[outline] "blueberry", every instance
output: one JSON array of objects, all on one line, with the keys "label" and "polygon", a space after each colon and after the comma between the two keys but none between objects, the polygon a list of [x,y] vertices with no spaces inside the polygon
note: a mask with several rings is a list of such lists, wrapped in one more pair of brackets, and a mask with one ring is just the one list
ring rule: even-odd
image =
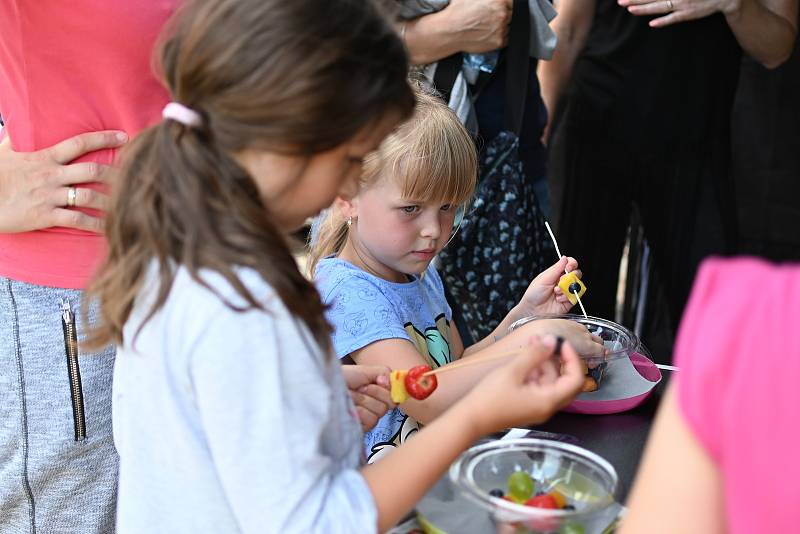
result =
[{"label": "blueberry", "polygon": [[537,491],[539,492],[536,492],[535,496],[540,496],[545,494],[545,492],[541,491]]},{"label": "blueberry", "polygon": [[502,498],[504,495],[504,491],[500,489],[492,489],[489,493],[491,497]]},{"label": "blueberry", "polygon": [[590,368],[588,374],[599,384],[602,379],[603,379],[605,371],[607,367],[607,362],[604,362],[594,368]]},{"label": "blueberry", "polygon": [[575,510],[575,506],[571,504],[568,504],[563,507],[563,510],[569,510],[573,511]]},{"label": "blueberry", "polygon": [[576,282],[571,283],[568,288],[570,293],[580,293],[581,287],[580,289],[580,285]]}]

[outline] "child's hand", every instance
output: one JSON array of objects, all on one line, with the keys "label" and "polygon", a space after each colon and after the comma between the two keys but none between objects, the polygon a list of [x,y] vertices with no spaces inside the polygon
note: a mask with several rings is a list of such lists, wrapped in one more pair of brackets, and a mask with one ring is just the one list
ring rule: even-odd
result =
[{"label": "child's hand", "polygon": [[572,320],[555,318],[553,319],[541,319],[529,322],[519,328],[529,334],[533,334],[542,337],[549,335],[563,338],[570,343],[573,348],[582,356],[599,356],[603,355],[605,351],[605,347],[601,338],[593,334],[582,324]]},{"label": "child's hand", "polygon": [[561,289],[557,285],[560,278],[565,272],[574,272],[580,278],[582,273],[577,268],[579,263],[573,258],[563,256],[560,260],[538,275],[531,283],[513,312],[515,315],[514,320],[533,315],[552,314],[563,314],[568,312],[573,306]]},{"label": "child's hand", "polygon": [[355,405],[362,428],[366,432],[375,426],[380,418],[391,409],[397,407],[391,400],[389,389],[390,385],[389,375],[391,371],[388,367],[363,365],[341,365],[342,371],[352,399]]},{"label": "child's hand", "polygon": [[554,337],[548,336],[542,340],[532,336],[528,346],[506,364],[494,370],[478,383],[463,401],[468,407],[472,421],[477,425],[476,430],[482,435],[515,426],[525,426],[544,422],[558,410],[570,402],[581,390],[584,379],[580,358],[568,342],[563,343],[561,349],[562,368],[560,375],[553,357],[556,341]]}]

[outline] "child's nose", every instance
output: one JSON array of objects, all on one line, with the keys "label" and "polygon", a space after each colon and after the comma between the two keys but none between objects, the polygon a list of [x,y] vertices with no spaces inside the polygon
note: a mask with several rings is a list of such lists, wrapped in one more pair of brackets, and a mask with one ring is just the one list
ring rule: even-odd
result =
[{"label": "child's nose", "polygon": [[422,231],[422,236],[426,238],[433,239],[438,239],[441,234],[441,223],[439,219],[438,214],[434,215],[427,215],[424,217]]}]

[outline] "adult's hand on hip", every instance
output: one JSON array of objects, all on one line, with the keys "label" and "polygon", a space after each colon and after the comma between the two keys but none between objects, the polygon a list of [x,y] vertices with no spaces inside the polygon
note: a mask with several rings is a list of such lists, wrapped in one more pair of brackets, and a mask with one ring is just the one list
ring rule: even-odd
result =
[{"label": "adult's hand on hip", "polygon": [[662,27],[682,22],[703,18],[718,12],[725,13],[736,11],[739,5],[739,0],[618,0],[619,5],[628,9],[631,14],[638,16],[645,16],[666,15],[649,21],[650,27]]},{"label": "adult's hand on hip", "polygon": [[513,0],[451,0],[450,4],[441,12],[446,15],[448,23],[445,31],[457,33],[455,37],[459,42],[461,51],[471,53],[484,53],[504,47],[507,43],[509,25],[512,14]]},{"label": "adult's hand on hip", "polygon": [[97,232],[102,231],[103,223],[101,219],[67,207],[91,208],[104,211],[109,207],[109,195],[80,185],[92,182],[108,183],[112,175],[108,166],[92,162],[69,163],[79,157],[98,150],[119,147],[127,141],[127,133],[115,131],[101,131],[77,135],[48,148],[33,152],[15,152],[7,136],[0,144],[0,233],[16,233],[58,226]]}]

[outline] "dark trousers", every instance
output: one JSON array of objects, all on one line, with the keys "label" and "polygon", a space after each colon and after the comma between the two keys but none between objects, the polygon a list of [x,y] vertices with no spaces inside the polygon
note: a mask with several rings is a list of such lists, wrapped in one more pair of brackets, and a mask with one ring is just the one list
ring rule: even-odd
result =
[{"label": "dark trousers", "polygon": [[[733,189],[729,175],[729,135],[726,130],[717,137],[695,144],[656,143],[645,130],[617,138],[597,125],[581,121],[580,110],[569,103],[551,140],[549,173],[556,234],[563,254],[577,257],[589,290],[583,300],[589,314],[610,319],[614,318],[620,263],[633,204],[638,205],[645,236],[651,247],[653,264],[666,300],[669,321],[673,329],[677,327],[699,263],[705,256],[733,252],[735,241],[735,210]],[[656,354],[658,360],[667,361],[672,355]]]}]

